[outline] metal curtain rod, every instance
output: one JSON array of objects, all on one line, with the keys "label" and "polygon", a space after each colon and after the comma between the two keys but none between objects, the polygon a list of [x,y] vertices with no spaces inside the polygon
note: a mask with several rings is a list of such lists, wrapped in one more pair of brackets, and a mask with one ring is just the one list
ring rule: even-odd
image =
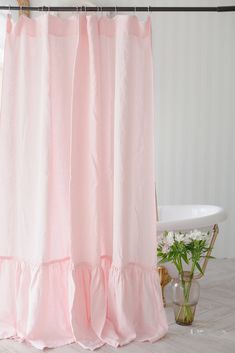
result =
[{"label": "metal curtain rod", "polygon": [[10,11],[14,10],[21,11],[27,10],[32,11],[53,11],[74,12],[78,11],[87,12],[101,12],[105,11],[110,12],[167,12],[230,12],[235,11],[235,6],[231,6],[201,7],[154,7],[150,6],[146,7],[137,7],[107,6],[77,6],[79,7],[73,6],[69,7],[51,6],[14,6],[8,5],[10,6],[0,6],[0,10],[6,10]]}]

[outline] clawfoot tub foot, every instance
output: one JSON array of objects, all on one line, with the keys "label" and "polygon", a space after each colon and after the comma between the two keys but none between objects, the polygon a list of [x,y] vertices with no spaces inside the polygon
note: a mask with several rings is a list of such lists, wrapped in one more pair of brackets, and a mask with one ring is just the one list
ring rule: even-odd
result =
[{"label": "clawfoot tub foot", "polygon": [[164,306],[166,306],[165,296],[164,293],[164,289],[167,284],[171,281],[171,278],[168,271],[166,267],[162,266],[158,266],[157,268],[159,275],[160,279],[160,283],[162,292],[162,297]]}]

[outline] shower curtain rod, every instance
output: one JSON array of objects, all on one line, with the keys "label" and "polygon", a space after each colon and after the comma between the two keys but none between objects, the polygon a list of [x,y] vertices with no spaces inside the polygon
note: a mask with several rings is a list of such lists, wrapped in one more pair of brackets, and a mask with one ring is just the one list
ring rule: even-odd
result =
[{"label": "shower curtain rod", "polygon": [[235,11],[235,6],[222,6],[210,7],[212,6],[206,7],[154,7],[150,6],[146,7],[136,7],[130,6],[126,7],[118,6],[74,6],[67,7],[53,6],[10,6],[12,5],[6,6],[0,6],[0,10],[7,10],[12,11],[16,10],[19,11],[19,10],[23,11],[27,10],[32,11],[53,11],[74,12],[78,11],[87,12],[101,12],[105,11],[110,12],[166,12],[228,12]]}]

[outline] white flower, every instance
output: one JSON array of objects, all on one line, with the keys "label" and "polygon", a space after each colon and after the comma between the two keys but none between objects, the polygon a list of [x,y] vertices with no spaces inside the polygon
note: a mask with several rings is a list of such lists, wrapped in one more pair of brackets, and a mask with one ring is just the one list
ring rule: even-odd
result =
[{"label": "white flower", "polygon": [[170,248],[174,243],[175,241],[185,243],[183,244],[188,245],[190,243],[195,240],[200,241],[200,240],[204,240],[208,241],[210,238],[210,234],[207,233],[209,232],[203,232],[197,229],[194,229],[187,233],[169,231],[168,233],[167,231],[160,234],[157,238],[158,246],[162,247],[162,252],[165,253],[169,252]]},{"label": "white flower", "polygon": [[186,245],[190,243],[192,240],[190,234],[191,233],[186,233],[184,237],[184,242]]},{"label": "white flower", "polygon": [[191,231],[190,232],[189,234],[191,239],[194,240],[199,240],[200,236],[201,238],[201,233],[196,229]]},{"label": "white flower", "polygon": [[163,253],[165,254],[169,252],[170,248],[168,244],[164,244],[164,246],[162,248],[162,253]]},{"label": "white flower", "polygon": [[166,237],[166,243],[168,246],[172,246],[174,242],[174,233],[171,231],[170,233],[169,231]]},{"label": "white flower", "polygon": [[184,243],[185,234],[177,232],[176,234],[175,232],[175,240],[179,242],[183,241]]},{"label": "white flower", "polygon": [[201,240],[207,240],[207,233],[199,231],[199,230],[196,229],[194,230],[189,233],[189,238],[192,240],[196,240],[200,241]]},{"label": "white flower", "polygon": [[158,244],[164,243],[165,239],[165,237],[163,233],[161,233],[157,238]]}]

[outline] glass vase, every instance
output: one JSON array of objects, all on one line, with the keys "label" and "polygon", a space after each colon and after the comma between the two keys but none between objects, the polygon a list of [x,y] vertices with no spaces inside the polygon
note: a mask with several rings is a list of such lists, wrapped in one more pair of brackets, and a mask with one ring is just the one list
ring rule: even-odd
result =
[{"label": "glass vase", "polygon": [[172,280],[172,296],[173,306],[175,318],[176,323],[180,325],[191,325],[194,319],[195,312],[197,303],[198,303],[200,291],[200,287],[198,281],[190,277],[190,272],[184,271],[182,275],[177,278]]}]

